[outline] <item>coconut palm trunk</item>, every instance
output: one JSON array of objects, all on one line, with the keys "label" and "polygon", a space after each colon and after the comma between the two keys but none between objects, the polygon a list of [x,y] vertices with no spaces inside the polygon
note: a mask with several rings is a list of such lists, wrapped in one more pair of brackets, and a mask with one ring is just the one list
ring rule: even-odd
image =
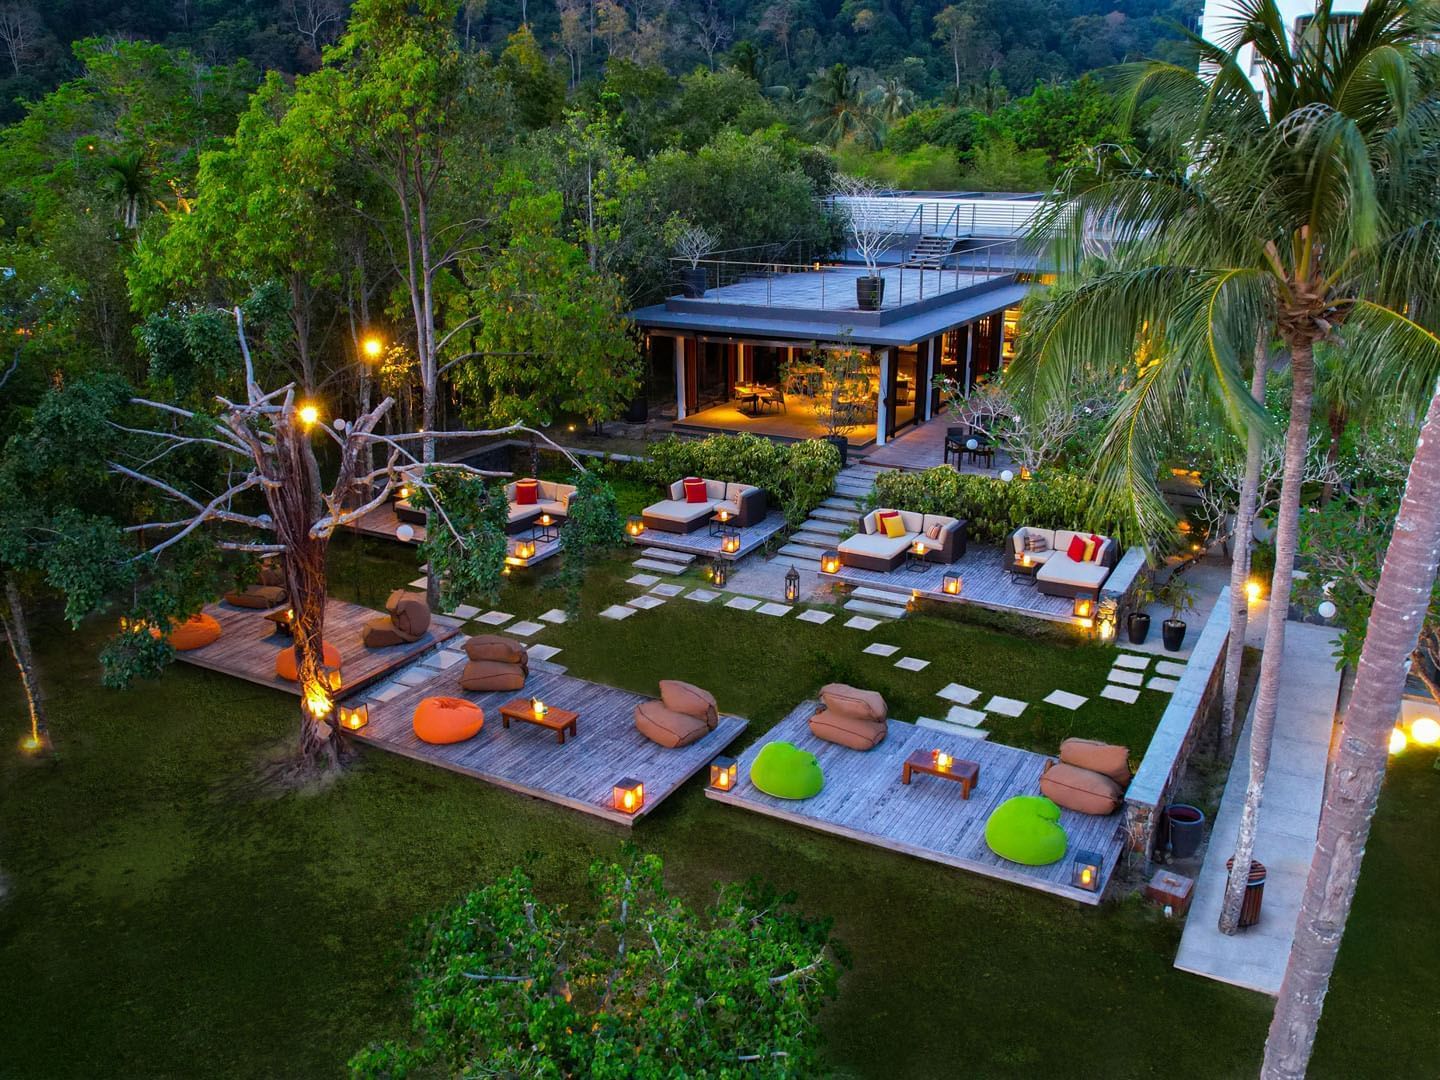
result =
[{"label": "coconut palm trunk", "polygon": [[1440,558],[1440,395],[1431,400],[1379,580],[1354,687],[1327,784],[1314,855],[1296,927],[1296,934],[1269,1032],[1261,1074],[1263,1080],[1301,1080],[1305,1075],[1323,1004],[1353,900],[1363,855],[1386,767],[1389,736],[1402,703],[1407,660],[1414,651],[1429,605]]},{"label": "coconut palm trunk", "polygon": [[[1256,506],[1263,436],[1258,427],[1252,427],[1247,434],[1245,466],[1233,528],[1233,550],[1230,588],[1231,620],[1222,683],[1220,740],[1222,752],[1228,750],[1235,730],[1235,716],[1249,608],[1247,585],[1250,569],[1250,545]],[[1262,333],[1257,341],[1250,393],[1257,402],[1263,404],[1267,371],[1268,334]]]},{"label": "coconut palm trunk", "polygon": [[4,581],[5,611],[0,613],[0,629],[4,630],[19,674],[25,698],[30,729],[24,745],[37,751],[47,747],[47,727],[44,700],[35,666],[21,594],[13,575],[6,573]]},{"label": "coconut palm trunk", "polygon": [[1225,934],[1236,933],[1253,851],[1278,708],[1287,616],[1292,588],[1299,519],[1299,508],[1314,391],[1313,342],[1307,336],[1291,343],[1291,397],[1276,534],[1276,563],[1272,579],[1261,670],[1250,739],[1248,783],[1230,872],[1218,927]]}]

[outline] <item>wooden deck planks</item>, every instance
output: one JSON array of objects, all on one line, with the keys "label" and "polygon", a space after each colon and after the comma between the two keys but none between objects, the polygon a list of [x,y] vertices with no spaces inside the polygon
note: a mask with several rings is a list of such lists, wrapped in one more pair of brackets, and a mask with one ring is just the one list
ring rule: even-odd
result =
[{"label": "wooden deck planks", "polygon": [[[687,780],[706,767],[747,725],[742,718],[722,715],[715,731],[690,746],[678,749],[661,748],[634,730],[633,709],[645,696],[593,683],[535,665],[524,690],[473,694],[458,685],[463,665],[457,664],[386,702],[370,701],[368,726],[356,736],[370,745],[486,781],[511,790],[628,826],[650,813]],[[412,725],[413,710],[423,698],[433,696],[463,697],[482,706],[486,723],[475,739],[442,747],[424,743],[415,736]],[[549,704],[579,712],[578,733],[559,746],[552,731],[513,720],[508,730],[502,726],[498,707],[517,696],[538,696]],[[645,806],[632,816],[610,808],[613,783],[630,776],[645,783]]]},{"label": "wooden deck planks", "polygon": [[[218,620],[223,632],[218,640],[204,648],[176,653],[177,660],[299,696],[299,685],[275,676],[275,657],[284,647],[294,647],[291,639],[274,632],[274,625],[264,619],[265,611],[236,608],[223,601],[205,606],[204,611]],[[367,650],[360,641],[365,623],[385,614],[332,598],[326,604],[324,638],[339,650],[342,660],[343,688],[338,697],[345,698],[386,676],[458,633],[457,627],[433,621],[430,631],[414,643]]]},{"label": "wooden deck planks", "polygon": [[[971,740],[891,720],[887,740],[865,754],[825,742],[812,735],[807,724],[819,704],[807,701],[741,755],[738,786],[730,792],[706,791],[712,799],[867,843],[1090,904],[1098,904],[1122,853],[1121,816],[1096,817],[1063,810],[1061,821],[1069,837],[1067,857],[1047,867],[1027,867],[1000,858],[985,845],[984,827],[995,807],[1015,794],[1037,794],[1046,757],[997,743]],[[774,798],[759,791],[748,781],[749,768],[764,742],[785,740],[816,755],[825,774],[825,788],[814,798],[798,802]],[[899,782],[904,759],[913,751],[937,748],[980,763],[980,780],[969,800],[962,799],[959,785],[936,777],[916,776],[908,786]],[[1100,888],[1095,894],[1069,885],[1072,856],[1082,849],[1102,855]]]},{"label": "wooden deck planks", "polygon": [[392,504],[388,502],[383,505],[375,508],[352,523],[348,527],[361,534],[416,545],[424,542],[427,537],[426,526],[413,524],[414,536],[410,541],[401,541],[395,533],[401,523],[396,515]]},{"label": "wooden deck planks", "polygon": [[783,530],[785,523],[784,514],[778,511],[771,511],[761,522],[740,529],[740,549],[734,553],[724,553],[720,550],[721,536],[709,534],[708,524],[689,534],[671,533],[646,527],[639,536],[627,538],[634,544],[644,547],[655,547],[692,554],[698,557],[721,558],[730,561],[737,561],[749,555]]}]

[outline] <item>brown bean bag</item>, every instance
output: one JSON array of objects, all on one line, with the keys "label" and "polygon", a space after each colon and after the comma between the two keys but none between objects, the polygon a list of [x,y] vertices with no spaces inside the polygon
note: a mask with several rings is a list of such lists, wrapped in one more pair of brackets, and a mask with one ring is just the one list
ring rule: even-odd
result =
[{"label": "brown bean bag", "polygon": [[1108,777],[1123,789],[1129,785],[1132,775],[1128,765],[1128,748],[1088,739],[1068,738],[1060,744],[1059,756],[1060,762],[1099,773]]},{"label": "brown bean bag", "polygon": [[860,689],[845,684],[831,683],[821,688],[819,698],[828,710],[859,719],[883,724],[888,714],[887,704],[879,693]]},{"label": "brown bean bag", "polygon": [[1047,767],[1040,781],[1041,793],[1062,807],[1087,814],[1101,816],[1110,814],[1117,810],[1123,802],[1122,791],[1117,783],[1103,774],[1066,763],[1053,763]]},{"label": "brown bean bag", "polygon": [[[288,681],[297,681],[298,656],[295,645],[281,649],[277,654],[275,665],[276,675]],[[341,653],[330,643],[325,640],[322,644],[322,664],[327,667],[338,668],[342,666]]]},{"label": "brown bean bag", "polygon": [[477,705],[464,699],[448,697],[427,697],[420,702],[413,715],[412,726],[417,738],[429,744],[449,744],[469,740],[482,729],[484,721],[483,710]]},{"label": "brown bean bag", "polygon": [[637,730],[653,742],[666,748],[680,748],[695,742],[709,733],[711,727],[704,719],[672,709],[662,701],[650,700],[639,703],[634,709],[634,723]]},{"label": "brown bean bag", "polygon": [[882,717],[879,722],[830,709],[822,709],[813,715],[809,722],[810,729],[817,738],[860,751],[869,751],[885,739],[888,730],[886,720]]},{"label": "brown bean bag", "polygon": [[460,686],[467,691],[478,692],[521,689],[525,684],[527,673],[525,666],[490,660],[472,660],[466,663],[460,678]]},{"label": "brown bean bag", "polygon": [[484,634],[470,637],[465,644],[465,650],[468,658],[472,661],[495,661],[503,663],[520,665],[528,670],[528,653],[524,645],[512,639],[500,635]]},{"label": "brown bean bag", "polygon": [[270,586],[261,584],[250,586],[243,590],[237,590],[225,594],[224,599],[233,606],[257,610],[266,610],[288,602],[288,591],[282,586]]},{"label": "brown bean bag", "polygon": [[201,648],[212,643],[221,636],[221,627],[217,620],[203,611],[193,616],[188,621],[175,623],[166,638],[175,651],[188,651]]},{"label": "brown bean bag", "polygon": [[715,698],[707,691],[690,683],[678,680],[660,680],[659,685],[661,700],[666,707],[672,711],[700,719],[704,722],[707,730],[713,730],[718,722],[718,710]]},{"label": "brown bean bag", "polygon": [[412,643],[415,639],[402,634],[389,616],[383,616],[367,621],[362,632],[362,645],[366,648],[374,649]]},{"label": "brown bean bag", "polygon": [[284,569],[278,566],[262,564],[259,568],[258,575],[258,584],[263,587],[278,587],[283,589],[287,585]]},{"label": "brown bean bag", "polygon": [[397,630],[403,635],[408,635],[407,641],[416,641],[428,631],[431,621],[431,613],[424,595],[404,590],[394,590],[387,601],[386,607]]}]

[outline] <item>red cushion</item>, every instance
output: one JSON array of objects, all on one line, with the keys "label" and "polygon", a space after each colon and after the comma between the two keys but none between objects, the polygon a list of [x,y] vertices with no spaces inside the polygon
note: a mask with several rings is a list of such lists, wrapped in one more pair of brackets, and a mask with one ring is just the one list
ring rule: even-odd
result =
[{"label": "red cushion", "polygon": [[1089,539],[1093,542],[1094,546],[1090,556],[1091,561],[1098,561],[1100,554],[1105,542],[1104,538],[1092,533]]},{"label": "red cushion", "polygon": [[538,481],[533,479],[523,479],[516,482],[516,502],[520,505],[535,505],[538,501]]},{"label": "red cushion", "polygon": [[1075,562],[1081,562],[1085,561],[1086,552],[1088,547],[1086,539],[1076,534],[1072,539],[1067,549],[1066,555]]},{"label": "red cushion", "polygon": [[683,480],[683,488],[686,502],[698,504],[709,502],[704,479],[688,477]]}]

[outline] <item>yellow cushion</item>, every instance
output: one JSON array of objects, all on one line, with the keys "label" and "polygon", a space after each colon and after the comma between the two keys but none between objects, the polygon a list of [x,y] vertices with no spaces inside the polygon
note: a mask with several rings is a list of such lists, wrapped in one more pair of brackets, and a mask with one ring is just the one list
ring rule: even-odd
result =
[{"label": "yellow cushion", "polygon": [[898,513],[880,518],[886,537],[899,537],[905,535],[905,529],[903,521]]},{"label": "yellow cushion", "polygon": [[1087,562],[1093,561],[1099,546],[1098,542],[1092,537],[1084,539],[1085,549],[1083,560]]}]

